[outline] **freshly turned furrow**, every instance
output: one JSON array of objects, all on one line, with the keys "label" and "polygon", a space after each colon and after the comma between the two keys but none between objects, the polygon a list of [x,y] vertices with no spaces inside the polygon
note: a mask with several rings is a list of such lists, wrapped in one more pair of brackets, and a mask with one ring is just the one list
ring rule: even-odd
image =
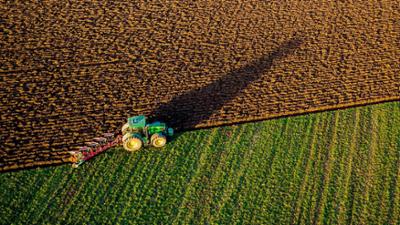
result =
[{"label": "freshly turned furrow", "polygon": [[5,171],[68,162],[67,151],[72,150],[101,133],[118,129],[128,116],[140,114],[163,120],[178,130],[204,128],[381,102],[400,100],[399,35],[399,8],[397,0],[336,2],[327,0],[306,2],[297,0],[282,2],[252,0],[234,3],[220,0],[214,1],[185,2],[177,0],[148,3],[141,1],[130,2],[98,1],[69,3],[47,0],[41,3],[6,2],[0,6],[2,12],[0,46],[0,171]]}]

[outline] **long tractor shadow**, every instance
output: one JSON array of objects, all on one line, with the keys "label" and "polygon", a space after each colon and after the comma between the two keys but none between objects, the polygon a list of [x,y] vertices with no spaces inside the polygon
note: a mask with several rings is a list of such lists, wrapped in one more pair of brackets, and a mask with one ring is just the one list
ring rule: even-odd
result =
[{"label": "long tractor shadow", "polygon": [[[281,59],[293,53],[303,43],[300,38],[295,37],[283,43],[272,52],[263,56],[240,68],[230,72],[214,82],[203,87],[197,88],[175,97],[167,103],[161,105],[150,113],[150,120],[155,119],[163,121],[178,131],[193,130],[200,124],[209,119],[212,114],[218,111],[228,102],[235,98],[238,94],[252,83],[256,81],[272,68],[273,62]],[[179,132],[174,138],[179,137]]]},{"label": "long tractor shadow", "polygon": [[[294,52],[302,43],[301,39],[297,38],[292,38],[282,44],[272,52],[259,58],[248,64],[240,68],[230,72],[214,82],[203,87],[197,88],[175,97],[170,102],[161,105],[150,113],[149,120],[157,120],[164,121],[178,132],[176,133],[171,141],[176,140],[182,133],[181,131],[197,129],[198,125],[208,120],[214,113],[218,111],[228,102],[235,98],[238,94],[252,83],[258,80],[264,74],[270,70],[274,62]],[[18,168],[13,171],[19,170],[24,168]],[[54,165],[53,162],[48,165]]]}]

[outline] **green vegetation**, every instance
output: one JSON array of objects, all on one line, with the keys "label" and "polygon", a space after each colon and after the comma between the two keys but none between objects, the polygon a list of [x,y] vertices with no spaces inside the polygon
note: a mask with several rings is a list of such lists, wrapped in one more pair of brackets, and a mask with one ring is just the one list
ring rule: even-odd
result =
[{"label": "green vegetation", "polygon": [[183,133],[163,150],[145,149],[135,154],[131,154],[119,148],[101,155],[73,170],[69,165],[0,174],[0,213],[1,223],[29,224],[104,223],[131,223],[174,224],[202,223],[217,224],[239,222],[250,224],[397,224],[400,220],[400,102],[383,104],[245,124]]}]

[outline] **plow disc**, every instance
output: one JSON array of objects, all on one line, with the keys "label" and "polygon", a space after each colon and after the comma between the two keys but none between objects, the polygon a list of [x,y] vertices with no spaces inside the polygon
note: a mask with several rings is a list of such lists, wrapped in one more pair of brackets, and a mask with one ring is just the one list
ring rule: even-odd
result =
[{"label": "plow disc", "polygon": [[112,133],[106,133],[101,137],[97,137],[92,140],[96,140],[92,142],[86,142],[86,146],[81,147],[76,151],[71,151],[69,152],[71,156],[70,160],[73,164],[72,163],[72,167],[76,168],[80,165],[86,161],[110,148],[114,147],[118,145],[122,142],[122,135],[117,135],[115,139],[113,139],[115,135]]}]

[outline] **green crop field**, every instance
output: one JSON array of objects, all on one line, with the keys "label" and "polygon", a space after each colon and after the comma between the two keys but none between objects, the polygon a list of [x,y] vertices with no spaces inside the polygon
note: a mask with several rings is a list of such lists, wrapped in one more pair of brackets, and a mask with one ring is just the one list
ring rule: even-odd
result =
[{"label": "green crop field", "polygon": [[101,223],[118,224],[230,224],[234,222],[252,224],[399,224],[400,218],[400,102],[382,104],[300,116],[183,133],[162,150],[148,149],[132,154],[118,148],[104,153],[75,170],[68,165],[0,174],[0,224],[96,224]]}]

